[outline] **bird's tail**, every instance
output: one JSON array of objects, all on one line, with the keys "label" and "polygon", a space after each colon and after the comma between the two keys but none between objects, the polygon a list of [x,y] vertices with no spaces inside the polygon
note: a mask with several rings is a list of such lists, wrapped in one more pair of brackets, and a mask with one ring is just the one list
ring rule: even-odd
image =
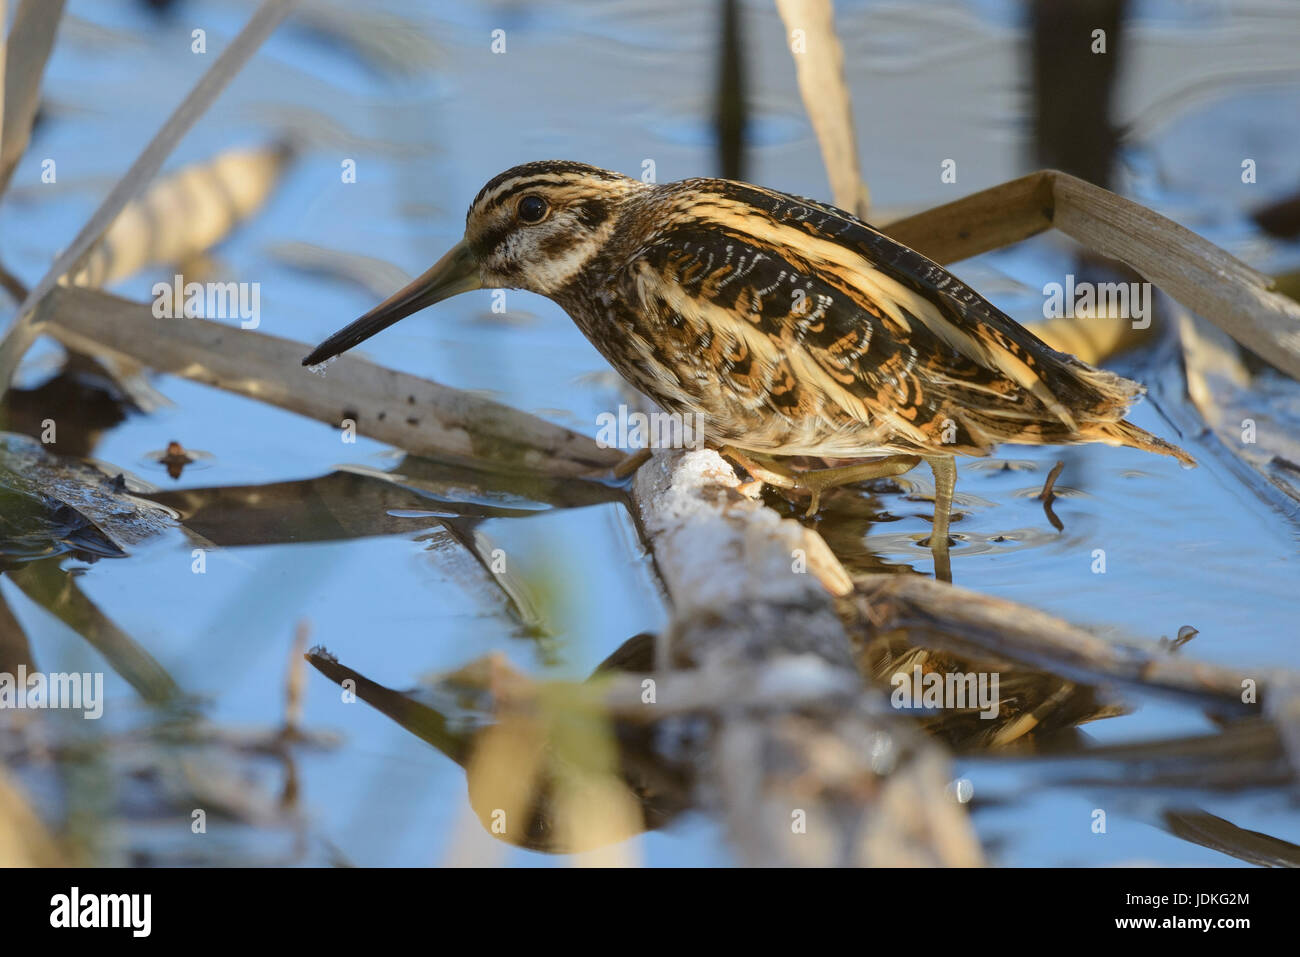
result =
[{"label": "bird's tail", "polygon": [[1096,440],[1108,444],[1129,447],[1173,457],[1185,466],[1194,467],[1197,463],[1190,455],[1180,448],[1140,428],[1125,420],[1095,423],[1093,427]]}]

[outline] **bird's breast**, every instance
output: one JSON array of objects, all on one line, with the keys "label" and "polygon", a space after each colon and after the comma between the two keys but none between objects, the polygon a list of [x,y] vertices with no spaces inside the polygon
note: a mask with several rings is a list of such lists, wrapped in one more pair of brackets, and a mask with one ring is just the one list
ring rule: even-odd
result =
[{"label": "bird's breast", "polygon": [[735,445],[749,450],[791,455],[861,455],[880,448],[882,438],[873,424],[849,413],[835,403],[822,388],[813,387],[797,359],[783,353],[780,346],[713,325],[702,325],[688,304],[640,301],[634,304],[605,290],[561,303],[576,324],[625,381],[670,413],[693,416],[701,435],[714,443]]}]

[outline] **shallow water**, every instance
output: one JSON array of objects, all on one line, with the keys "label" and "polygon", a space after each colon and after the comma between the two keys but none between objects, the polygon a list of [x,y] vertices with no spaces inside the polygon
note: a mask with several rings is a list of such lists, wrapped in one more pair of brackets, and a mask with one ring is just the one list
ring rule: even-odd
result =
[{"label": "shallow water", "polygon": [[[458,239],[466,204],[490,175],[529,158],[574,158],[637,175],[651,159],[661,181],[715,172],[710,123],[716,32],[711,4],[669,3],[387,4],[417,35],[400,70],[321,30],[282,27],[175,152],[170,169],[237,145],[271,141],[290,123],[303,150],[266,207],[215,252],[220,275],[261,284],[262,332],[315,343],[373,305],[373,291],[293,269],[275,255],[278,244],[301,241],[384,260],[413,276]],[[625,508],[612,503],[529,514],[483,520],[474,532],[508,553],[545,638],[530,637],[497,591],[475,574],[433,516],[437,504],[411,493],[390,511],[396,531],[371,537],[235,547],[211,552],[205,575],[191,573],[191,542],[176,530],[137,545],[126,560],[63,561],[92,601],[156,658],[215,724],[272,727],[280,721],[295,626],[367,677],[398,689],[497,651],[525,672],[581,678],[629,636],[663,627],[667,614]],[[1114,362],[1117,371],[1160,384],[1132,416],[1136,424],[1180,443],[1202,463],[1196,471],[1127,449],[1020,449],[960,468],[953,580],[1108,633],[1154,639],[1190,624],[1200,631],[1186,652],[1209,662],[1300,668],[1296,621],[1297,527],[1282,505],[1242,485],[1213,435],[1177,434],[1169,407],[1185,402],[1167,353],[1146,352]],[[1141,133],[1124,151],[1117,187],[1271,272],[1298,268],[1300,244],[1255,240],[1244,213],[1300,184],[1300,8],[1264,5],[1225,21],[1218,4],[1146,3],[1137,6],[1117,118]],[[923,209],[1030,170],[1021,26],[1007,3],[856,4],[838,6],[865,174],[877,211]],[[190,54],[190,30],[202,24],[216,52],[247,17],[249,5],[193,1],[160,18],[138,3],[72,2],[47,74],[45,119],[13,181],[0,246],[6,265],[33,283],[213,57]],[[308,671],[303,726],[340,735],[339,746],[298,756],[299,795],[314,841],[302,860],[421,866],[467,853],[519,865],[551,865],[564,860],[495,844],[468,810],[463,771],[366,705],[343,705],[333,684]],[[487,290],[442,304],[364,344],[377,362],[492,397],[591,435],[599,413],[621,402],[602,359],[556,306],[532,294],[508,292],[508,322],[492,314]],[[173,405],[106,431],[93,455],[168,490],[277,483],[326,475],[341,463],[392,469],[395,454],[365,437],[344,445],[334,428],[166,375],[154,383]],[[1137,798],[1100,838],[1088,829],[1096,793],[1051,784],[1016,762],[967,757],[956,764],[977,795],[973,821],[995,864],[1238,864],[1154,827]],[[824,197],[827,186],[771,4],[743,4],[753,117],[748,179],[796,193]],[[850,564],[933,570],[923,539],[932,507],[902,492],[929,479],[918,470],[893,491],[837,493],[818,525]],[[1038,318],[1042,287],[1072,268],[1067,244],[1043,237],[953,269],[1019,320]],[[633,859],[652,865],[725,863],[731,857],[714,823],[694,814],[632,842]],[[1,578],[0,585],[46,671],[93,666],[95,653]],[[1284,793],[1190,796],[1191,802],[1242,826],[1297,841],[1300,813]],[[1150,701],[1131,715],[1087,724],[1086,733],[1101,743],[1212,730],[1200,713]],[[108,674],[109,710],[96,735],[155,721],[122,678]],[[212,456],[174,481],[148,456],[174,438]],[[1034,496],[1056,460],[1064,460],[1054,530]],[[56,349],[47,342],[32,353],[21,382],[40,382]],[[158,274],[115,285],[115,293],[144,300]],[[1259,162],[1259,183],[1239,182],[1242,146]],[[58,183],[40,184],[40,160],[57,158]],[[958,184],[940,183],[939,162],[957,159]],[[340,183],[340,162],[356,159],[357,183]],[[491,30],[506,30],[507,53],[490,52]],[[1106,573],[1093,573],[1094,550],[1105,549]]]}]

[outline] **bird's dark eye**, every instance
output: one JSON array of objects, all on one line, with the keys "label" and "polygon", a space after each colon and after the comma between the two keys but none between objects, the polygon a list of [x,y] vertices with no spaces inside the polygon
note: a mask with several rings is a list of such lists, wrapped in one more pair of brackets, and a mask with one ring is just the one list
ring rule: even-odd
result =
[{"label": "bird's dark eye", "polygon": [[549,207],[546,201],[542,197],[535,195],[529,195],[522,198],[518,204],[517,213],[519,220],[525,223],[538,223],[546,216]]}]

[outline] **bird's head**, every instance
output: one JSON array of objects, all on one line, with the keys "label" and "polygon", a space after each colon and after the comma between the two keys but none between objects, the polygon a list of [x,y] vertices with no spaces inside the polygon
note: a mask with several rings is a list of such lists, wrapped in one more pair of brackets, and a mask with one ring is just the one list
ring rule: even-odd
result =
[{"label": "bird's head", "polygon": [[576,162],[542,161],[517,166],[493,178],[481,190],[468,210],[464,237],[424,274],[321,344],[302,363],[316,365],[359,344],[395,322],[437,302],[466,291],[481,288],[519,288],[552,297],[582,271],[608,241],[622,203],[645,186],[636,179]]}]

